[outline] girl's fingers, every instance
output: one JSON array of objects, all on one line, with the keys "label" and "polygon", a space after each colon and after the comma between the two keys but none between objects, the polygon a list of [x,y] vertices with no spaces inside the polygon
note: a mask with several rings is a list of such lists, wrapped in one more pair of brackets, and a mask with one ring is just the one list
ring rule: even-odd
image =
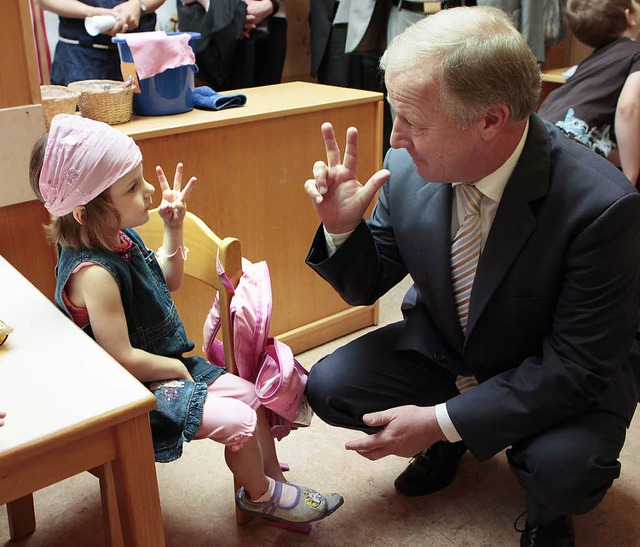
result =
[{"label": "girl's fingers", "polygon": [[183,163],[178,163],[176,169],[174,179],[173,188],[178,194],[181,190],[182,184]]},{"label": "girl's fingers", "polygon": [[188,182],[185,187],[180,193],[178,197],[178,201],[186,202],[193,188],[197,181],[197,177],[191,177],[191,178]]},{"label": "girl's fingers", "polygon": [[168,183],[165,175],[161,167],[160,166],[156,166],[156,173],[160,186],[162,192],[164,193],[165,191],[170,190],[170,187]]}]

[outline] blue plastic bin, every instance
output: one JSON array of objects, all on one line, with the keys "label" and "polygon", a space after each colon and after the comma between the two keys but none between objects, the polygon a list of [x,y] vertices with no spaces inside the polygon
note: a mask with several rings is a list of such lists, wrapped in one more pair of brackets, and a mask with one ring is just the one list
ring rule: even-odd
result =
[{"label": "blue plastic bin", "polygon": [[[194,74],[197,69],[195,65],[188,65],[166,70],[152,77],[138,80],[141,93],[134,93],[133,100],[133,112],[138,115],[149,116],[156,116],[182,113],[192,110],[194,105],[193,93],[194,87]],[[133,58],[125,39],[113,37],[111,41],[117,45],[122,62],[133,63]],[[195,53],[194,42],[202,37],[200,33],[167,33],[168,35],[183,34],[191,34],[189,44]]]}]

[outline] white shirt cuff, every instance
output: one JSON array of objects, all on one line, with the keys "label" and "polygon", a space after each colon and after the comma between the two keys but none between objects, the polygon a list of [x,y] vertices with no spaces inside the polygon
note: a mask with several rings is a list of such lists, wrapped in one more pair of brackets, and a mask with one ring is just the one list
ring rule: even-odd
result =
[{"label": "white shirt cuff", "polygon": [[446,403],[436,404],[435,409],[436,417],[438,424],[449,442],[456,442],[462,440],[451,420],[446,407]]},{"label": "white shirt cuff", "polygon": [[345,233],[337,234],[330,234],[323,225],[323,229],[325,237],[327,248],[328,257],[331,257],[344,243],[353,232],[353,231]]}]

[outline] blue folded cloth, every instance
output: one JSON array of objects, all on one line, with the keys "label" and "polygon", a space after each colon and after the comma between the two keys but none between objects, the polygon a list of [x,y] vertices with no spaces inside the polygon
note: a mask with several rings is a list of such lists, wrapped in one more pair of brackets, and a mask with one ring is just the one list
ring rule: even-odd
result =
[{"label": "blue folded cloth", "polygon": [[235,107],[245,106],[247,99],[245,94],[231,94],[223,95],[215,91],[211,88],[207,86],[199,86],[194,89],[193,95],[195,108],[209,110],[220,110]]}]

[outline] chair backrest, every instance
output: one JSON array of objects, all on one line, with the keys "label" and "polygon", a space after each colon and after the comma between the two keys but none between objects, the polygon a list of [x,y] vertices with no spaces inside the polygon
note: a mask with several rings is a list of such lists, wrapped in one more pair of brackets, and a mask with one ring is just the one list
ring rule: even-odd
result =
[{"label": "chair backrest", "polygon": [[[184,245],[190,250],[184,266],[184,273],[189,276],[198,279],[217,290],[220,296],[221,323],[222,341],[224,345],[225,363],[227,369],[230,373],[237,374],[236,365],[233,349],[233,332],[231,327],[230,304],[232,294],[223,284],[218,274],[216,258],[220,260],[223,268],[232,284],[236,288],[242,274],[242,261],[241,246],[238,239],[228,237],[223,239],[219,238],[199,217],[187,211],[184,221]],[[164,223],[157,210],[150,210],[150,220],[144,225],[136,228],[148,248],[155,251],[162,246],[164,235]]]}]

